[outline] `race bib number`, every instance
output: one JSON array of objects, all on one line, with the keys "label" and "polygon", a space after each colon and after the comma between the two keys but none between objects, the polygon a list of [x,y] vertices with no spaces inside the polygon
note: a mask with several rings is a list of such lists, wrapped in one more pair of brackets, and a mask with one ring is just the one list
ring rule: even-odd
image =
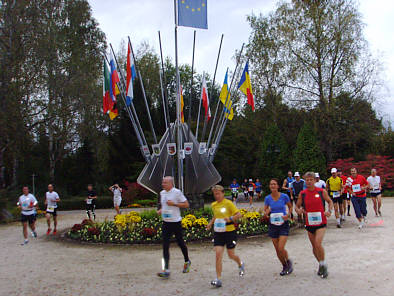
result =
[{"label": "race bib number", "polygon": [[254,187],[252,186],[249,187],[249,192],[250,192],[254,191]]},{"label": "race bib number", "polygon": [[359,192],[361,191],[361,187],[360,184],[354,184],[356,185],[352,185],[352,188],[353,192],[356,192],[354,193]]},{"label": "race bib number", "polygon": [[173,211],[171,210],[162,210],[162,217],[164,221],[168,222],[172,222],[173,218],[174,218]]},{"label": "race bib number", "polygon": [[226,221],[223,219],[216,219],[214,223],[214,231],[217,232],[226,232]]},{"label": "race bib number", "polygon": [[279,226],[284,224],[283,213],[271,213],[270,218],[270,220],[271,224]]},{"label": "race bib number", "polygon": [[53,213],[54,211],[54,207],[47,207],[46,213],[47,212]]},{"label": "race bib number", "polygon": [[338,191],[334,191],[333,194],[333,198],[337,198],[340,197],[340,192]]},{"label": "race bib number", "polygon": [[92,199],[87,199],[86,203],[87,201],[87,204],[92,204]]},{"label": "race bib number", "polygon": [[238,192],[238,189],[236,188],[232,188],[232,192]]},{"label": "race bib number", "polygon": [[309,225],[320,225],[322,222],[322,217],[321,212],[309,212],[311,213],[307,213],[308,217],[308,219]]}]

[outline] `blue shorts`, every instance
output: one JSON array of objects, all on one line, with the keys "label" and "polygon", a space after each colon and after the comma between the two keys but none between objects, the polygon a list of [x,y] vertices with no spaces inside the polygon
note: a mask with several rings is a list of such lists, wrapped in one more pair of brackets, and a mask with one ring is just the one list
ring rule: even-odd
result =
[{"label": "blue shorts", "polygon": [[269,224],[268,231],[268,235],[272,238],[278,238],[281,236],[288,236],[290,228],[289,223],[288,221],[285,221],[284,224],[283,224],[279,226],[271,224]]}]

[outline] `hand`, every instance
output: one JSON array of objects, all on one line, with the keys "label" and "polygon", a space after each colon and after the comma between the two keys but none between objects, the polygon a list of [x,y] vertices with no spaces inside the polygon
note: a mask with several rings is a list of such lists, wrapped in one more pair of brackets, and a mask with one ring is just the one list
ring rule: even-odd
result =
[{"label": "hand", "polygon": [[302,208],[297,209],[296,207],[296,210],[295,210],[298,215],[301,215],[305,213],[304,209]]},{"label": "hand", "polygon": [[231,219],[229,218],[224,218],[224,219],[227,223],[231,222]]},{"label": "hand", "polygon": [[327,218],[329,218],[331,216],[331,212],[327,211],[324,213]]},{"label": "hand", "polygon": [[212,226],[212,223],[209,223],[206,227],[207,230],[211,230]]},{"label": "hand", "polygon": [[157,209],[157,214],[160,215],[161,215],[162,211],[162,209],[158,210]]},{"label": "hand", "polygon": [[283,219],[284,221],[288,221],[289,218],[288,215],[283,215]]},{"label": "hand", "polygon": [[169,200],[167,202],[168,207],[169,206],[175,206],[175,203],[173,201]]}]

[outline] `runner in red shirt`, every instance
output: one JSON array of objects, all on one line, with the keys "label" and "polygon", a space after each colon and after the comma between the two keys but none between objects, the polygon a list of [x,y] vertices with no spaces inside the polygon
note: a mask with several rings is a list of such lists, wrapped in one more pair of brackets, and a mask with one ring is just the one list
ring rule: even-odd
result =
[{"label": "runner in red shirt", "polygon": [[356,168],[351,168],[351,175],[346,182],[346,186],[348,191],[351,195],[351,199],[355,212],[356,216],[359,221],[359,229],[363,228],[366,223],[367,210],[366,197],[366,190],[369,185],[367,181],[363,176],[358,174]]},{"label": "runner in red shirt", "polygon": [[[304,214],[305,227],[308,232],[308,236],[313,248],[313,253],[319,263],[318,275],[325,279],[328,275],[328,269],[325,260],[325,255],[322,243],[324,236],[327,223],[327,217],[330,217],[334,205],[326,190],[315,187],[315,173],[311,172],[307,172],[304,177],[305,179],[307,189],[300,192],[296,205],[296,212],[300,215]],[[325,212],[323,200],[329,205],[329,211]]]},{"label": "runner in red shirt", "polygon": [[345,221],[346,205],[347,207],[347,216],[351,216],[350,213],[350,196],[346,188],[346,182],[348,177],[342,174],[342,172],[339,168],[338,171],[338,176],[342,179],[343,189],[341,199],[342,197],[343,203],[341,204],[342,208],[342,211],[343,215],[342,220]]}]

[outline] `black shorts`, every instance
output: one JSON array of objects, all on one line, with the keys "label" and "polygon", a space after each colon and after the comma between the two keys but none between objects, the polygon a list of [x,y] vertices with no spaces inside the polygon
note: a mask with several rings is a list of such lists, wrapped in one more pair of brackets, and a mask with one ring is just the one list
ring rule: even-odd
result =
[{"label": "black shorts", "polygon": [[337,203],[341,204],[343,203],[343,199],[341,194],[339,197],[335,198],[333,198],[332,194],[334,193],[330,192],[330,197],[333,202],[333,203]]},{"label": "black shorts", "polygon": [[249,192],[243,192],[244,196],[247,197],[249,196]]},{"label": "black shorts", "polygon": [[343,201],[346,200],[350,200],[350,195],[347,193],[343,193],[341,196],[341,197]]},{"label": "black shorts", "polygon": [[86,204],[86,210],[88,211],[91,210],[89,211],[94,211],[95,209],[95,204]]},{"label": "black shorts", "polygon": [[58,216],[57,215],[57,207],[56,209],[55,207],[53,212],[50,212],[46,211],[46,214],[49,214],[53,216],[54,217]]},{"label": "black shorts", "polygon": [[313,234],[317,231],[315,230],[321,229],[319,228],[324,228],[328,225],[325,224],[321,224],[323,225],[315,226],[306,226],[305,224],[305,229],[309,232]]},{"label": "black shorts", "polygon": [[236,230],[232,231],[220,232],[214,232],[214,246],[225,246],[226,244],[227,249],[233,249],[236,247],[237,237]]},{"label": "black shorts", "polygon": [[21,221],[22,223],[27,222],[30,224],[33,224],[36,220],[36,214],[27,215],[21,214]]},{"label": "black shorts", "polygon": [[237,198],[238,196],[238,192],[233,192],[231,193],[232,197],[233,198]]},{"label": "black shorts", "polygon": [[370,196],[373,198],[375,198],[379,195],[381,195],[381,194],[380,190],[379,192],[370,192]]},{"label": "black shorts", "polygon": [[254,191],[249,191],[248,193],[250,197],[253,197],[254,195]]},{"label": "black shorts", "polygon": [[288,236],[290,228],[289,223],[288,221],[285,221],[284,224],[283,224],[279,226],[277,225],[269,224],[268,231],[268,235],[272,238],[278,238],[281,236]]}]

